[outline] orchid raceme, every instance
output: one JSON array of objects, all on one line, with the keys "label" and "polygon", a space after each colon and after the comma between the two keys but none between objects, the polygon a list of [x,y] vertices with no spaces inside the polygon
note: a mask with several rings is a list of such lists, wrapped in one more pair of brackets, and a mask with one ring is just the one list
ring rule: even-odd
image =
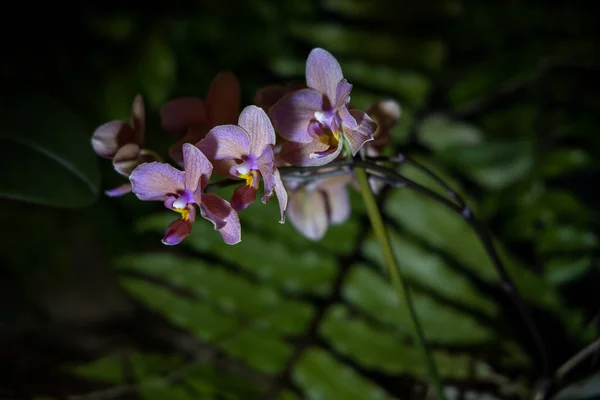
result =
[{"label": "orchid raceme", "polygon": [[[134,100],[132,106],[131,124],[118,120],[111,121],[100,126],[94,131],[91,141],[93,149],[99,156],[113,160],[113,165],[115,170],[122,175],[128,177],[135,168],[142,163],[159,160],[159,157],[154,152],[142,148],[145,130],[145,109],[142,97],[138,94]],[[104,193],[111,197],[121,196],[131,191],[131,184],[127,183],[116,188],[108,190]]]},{"label": "orchid raceme", "polygon": [[350,204],[347,185],[351,180],[351,174],[324,178],[304,185],[292,184],[287,185],[289,194],[288,215],[289,219],[293,225],[303,236],[316,241],[322,239],[330,225],[336,225],[344,223],[350,216]]},{"label": "orchid raceme", "polygon": [[167,245],[174,245],[179,243],[190,234],[196,215],[196,208],[199,207],[201,216],[214,224],[215,229],[219,231],[227,244],[237,244],[241,239],[241,234],[239,218],[237,212],[231,207],[230,203],[213,194],[203,193],[214,168],[204,154],[196,146],[189,144],[183,144],[183,157],[184,171],[179,170],[168,164],[156,162],[142,164],[135,169],[130,176],[133,191],[139,199],[151,201],[163,201],[166,207],[180,214],[180,218],[169,225],[162,242]]},{"label": "orchid raceme", "polygon": [[238,211],[244,209],[255,200],[261,177],[264,183],[264,194],[261,202],[266,203],[275,192],[279,203],[281,215],[280,223],[284,221],[284,215],[287,204],[287,195],[281,179],[279,171],[275,166],[273,149],[276,140],[275,131],[266,113],[260,108],[256,106],[248,106],[241,113],[237,125],[223,125],[213,128],[203,140],[199,142],[198,146],[214,164],[215,168],[220,174],[236,179],[244,180],[246,182],[235,190],[231,202],[232,206]]},{"label": "orchid raceme", "polygon": [[316,48],[309,54],[306,64],[306,83],[309,88],[291,91],[270,108],[270,115],[279,134],[290,143],[285,144],[280,155],[281,159],[293,165],[306,166],[324,165],[336,159],[341,153],[346,141],[353,156],[358,152],[365,142],[372,140],[376,125],[364,111],[349,109],[350,95],[352,87],[343,76],[342,70],[336,59],[326,50]]},{"label": "orchid raceme", "polygon": [[218,125],[229,124],[235,124],[238,118],[240,103],[240,86],[236,77],[230,72],[221,72],[214,78],[209,87],[205,101],[196,97],[186,97],[172,100],[160,109],[162,128],[178,141],[169,148],[169,154],[174,161],[181,165],[182,161],[182,146],[185,142],[194,144],[206,136],[209,130]]}]

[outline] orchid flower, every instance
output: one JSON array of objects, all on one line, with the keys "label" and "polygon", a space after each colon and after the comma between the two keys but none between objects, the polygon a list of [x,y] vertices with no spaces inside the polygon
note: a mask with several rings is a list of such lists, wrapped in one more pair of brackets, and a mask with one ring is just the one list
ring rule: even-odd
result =
[{"label": "orchid flower", "polygon": [[312,240],[317,241],[324,237],[328,226],[342,224],[350,217],[350,203],[346,184],[352,180],[351,175],[342,175],[322,179],[305,185],[293,186],[287,183],[289,191],[289,201],[287,214],[294,227],[303,235]]},{"label": "orchid flower", "polygon": [[401,115],[401,109],[398,103],[393,100],[383,100],[374,104],[365,111],[377,124],[377,128],[373,135],[374,140],[365,144],[361,150],[368,156],[375,157],[381,154],[391,135],[391,130],[397,123]]},{"label": "orchid flower", "polygon": [[230,72],[221,72],[214,78],[209,87],[205,101],[196,97],[186,97],[173,100],[162,107],[160,111],[162,128],[178,141],[169,148],[169,155],[178,164],[182,165],[182,144],[187,143],[196,143],[204,137],[210,129],[218,125],[229,124],[235,124],[239,115],[240,99],[240,86],[236,77]]},{"label": "orchid flower", "polygon": [[155,162],[142,164],[133,171],[130,176],[133,191],[139,199],[150,201],[155,200],[164,202],[165,207],[180,214],[181,218],[171,223],[166,231],[162,242],[167,245],[174,245],[179,243],[191,233],[192,225],[196,216],[196,206],[200,209],[201,216],[214,224],[215,230],[219,231],[227,244],[237,244],[241,239],[240,223],[237,212],[231,207],[230,203],[214,194],[203,193],[214,168],[204,154],[196,146],[189,144],[183,144],[183,159],[184,171],[181,171],[166,163]]},{"label": "orchid flower", "polygon": [[[114,169],[123,176],[128,177],[137,166],[145,162],[157,161],[161,158],[155,153],[149,150],[142,148],[145,130],[145,109],[142,97],[138,94],[133,101],[132,108],[131,124],[118,120],[111,121],[100,126],[94,131],[91,141],[94,151],[101,157],[113,160]],[[105,194],[111,197],[121,196],[127,193],[131,192],[131,184],[128,183],[106,191]]]},{"label": "orchid flower", "polygon": [[289,93],[302,89],[306,89],[308,87],[304,84],[296,83],[288,86],[276,85],[272,85],[266,86],[258,90],[257,91],[254,98],[254,104],[263,109],[268,111],[275,104],[282,98]]},{"label": "orchid flower", "polygon": [[[381,154],[389,140],[391,135],[391,130],[397,123],[401,115],[401,109],[398,103],[393,100],[383,100],[374,104],[366,110],[367,114],[377,123],[377,128],[373,136],[375,140],[366,143],[360,151],[366,156],[377,157]],[[379,179],[371,177],[369,181],[373,193],[378,194],[383,188],[385,184]]]},{"label": "orchid flower", "polygon": [[306,81],[308,88],[294,91],[288,94],[271,107],[270,114],[277,132],[290,143],[285,144],[280,155],[282,159],[294,165],[309,166],[324,165],[338,157],[344,146],[344,140],[348,143],[352,155],[356,154],[366,141],[372,140],[372,135],[377,126],[364,111],[348,109],[352,86],[344,77],[340,66],[336,59],[326,50],[316,48],[311,51],[306,62]]},{"label": "orchid flower", "polygon": [[244,184],[235,190],[231,202],[233,208],[239,211],[244,209],[255,200],[261,176],[264,183],[264,194],[261,202],[266,203],[275,192],[279,203],[281,215],[281,221],[283,224],[287,202],[287,195],[278,170],[275,166],[273,149],[276,139],[273,127],[266,113],[260,108],[256,106],[248,106],[241,112],[237,125],[223,125],[213,128],[197,145],[213,163],[217,171],[221,174],[232,178],[245,180]]}]

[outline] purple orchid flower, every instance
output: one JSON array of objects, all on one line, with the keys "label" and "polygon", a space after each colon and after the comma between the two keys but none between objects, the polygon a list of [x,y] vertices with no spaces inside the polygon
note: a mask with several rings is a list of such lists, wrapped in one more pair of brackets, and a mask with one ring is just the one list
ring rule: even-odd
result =
[{"label": "purple orchid flower", "polygon": [[195,144],[205,136],[209,130],[218,125],[229,124],[235,124],[239,116],[239,112],[241,91],[239,83],[235,75],[230,72],[221,72],[214,78],[209,87],[205,101],[196,97],[186,97],[172,100],[163,106],[160,111],[161,117],[161,124],[164,130],[178,141],[169,148],[169,156],[180,165],[182,165],[182,144],[187,143]]},{"label": "purple orchid flower", "polygon": [[192,225],[196,216],[196,206],[198,206],[202,217],[212,222],[227,244],[237,244],[241,239],[241,229],[238,215],[229,203],[216,195],[203,192],[212,173],[213,167],[204,154],[196,146],[189,144],[183,144],[183,157],[184,171],[181,171],[166,163],[155,162],[142,164],[133,171],[130,176],[133,191],[140,200],[151,200],[164,201],[165,207],[181,214],[181,218],[171,223],[166,231],[162,242],[167,245],[174,245],[179,243],[191,233]]},{"label": "purple orchid flower", "polygon": [[213,128],[197,145],[213,163],[217,171],[221,174],[232,178],[246,180],[245,184],[235,189],[231,202],[233,208],[239,211],[244,209],[255,200],[261,176],[264,183],[264,194],[261,202],[266,203],[275,193],[279,203],[281,215],[280,222],[284,222],[285,211],[287,204],[287,195],[278,170],[275,166],[273,149],[276,139],[273,127],[267,115],[261,108],[254,106],[248,106],[241,112],[237,125],[223,125]]},{"label": "purple orchid flower", "polygon": [[[160,158],[157,154],[150,150],[142,148],[143,144],[145,129],[145,109],[142,96],[137,95],[133,101],[132,108],[131,124],[118,120],[111,121],[100,126],[94,131],[91,141],[94,151],[101,157],[113,160],[114,169],[123,176],[128,177],[137,166],[145,162],[158,161]],[[128,183],[106,191],[105,194],[111,197],[121,196],[131,192],[131,184]]]},{"label": "purple orchid flower", "polygon": [[372,135],[376,128],[375,124],[364,111],[348,109],[352,87],[343,76],[341,68],[336,59],[326,50],[315,48],[309,54],[306,65],[306,81],[308,88],[295,91],[288,94],[271,107],[270,114],[277,132],[289,142],[282,148],[281,159],[295,165],[308,166],[324,165],[339,157],[345,140],[349,144],[352,155],[356,154],[366,141],[372,140]]},{"label": "purple orchid flower", "polygon": [[400,105],[395,101],[390,99],[380,101],[374,104],[367,109],[366,112],[377,124],[377,128],[373,135],[374,140],[365,144],[361,150],[368,156],[375,157],[380,155],[391,136],[391,131],[400,119],[401,113]]},{"label": "purple orchid flower", "polygon": [[329,226],[341,224],[349,218],[351,208],[348,193],[346,186],[352,179],[351,174],[326,178],[304,185],[288,185],[289,193],[289,203],[287,211],[288,216],[293,225],[301,234],[309,239],[316,241],[323,238]]}]

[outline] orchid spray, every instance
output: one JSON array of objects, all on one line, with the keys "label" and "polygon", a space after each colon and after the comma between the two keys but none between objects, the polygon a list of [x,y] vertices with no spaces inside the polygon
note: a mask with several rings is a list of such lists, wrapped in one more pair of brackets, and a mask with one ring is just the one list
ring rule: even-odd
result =
[{"label": "orchid spray", "polygon": [[[160,201],[178,216],[166,229],[162,242],[166,245],[177,245],[190,235],[198,213],[204,219],[210,221],[225,243],[234,245],[242,239],[239,215],[256,199],[261,181],[263,185],[262,203],[266,203],[275,196],[279,204],[281,224],[287,218],[301,235],[315,241],[324,237],[329,226],[344,223],[351,215],[349,191],[357,187],[363,196],[365,207],[401,305],[407,309],[416,341],[421,349],[432,387],[440,399],[444,398],[441,381],[414,307],[411,294],[391,245],[375,196],[386,187],[412,189],[443,204],[463,217],[476,232],[504,283],[502,287],[518,309],[538,348],[542,361],[547,357],[538,331],[532,322],[486,230],[460,196],[432,172],[404,155],[385,156],[392,130],[402,114],[400,107],[394,100],[385,99],[362,111],[350,106],[352,86],[344,77],[341,66],[333,55],[318,47],[311,51],[306,62],[305,83],[287,86],[269,85],[257,91],[254,103],[240,110],[240,84],[231,72],[219,73],[210,85],[206,99],[188,97],[172,100],[160,109],[161,127],[176,140],[167,152],[179,168],[163,161],[157,153],[144,149],[145,111],[141,95],[133,100],[131,122],[112,121],[98,127],[92,137],[92,146],[98,155],[112,160],[116,171],[129,179],[129,183],[105,192],[110,197],[132,192],[142,201]],[[397,171],[398,165],[409,163],[428,174],[449,195],[445,197],[408,179]],[[229,185],[236,187],[231,198],[225,199],[211,191]],[[213,172],[223,177],[221,181],[208,185]]]}]

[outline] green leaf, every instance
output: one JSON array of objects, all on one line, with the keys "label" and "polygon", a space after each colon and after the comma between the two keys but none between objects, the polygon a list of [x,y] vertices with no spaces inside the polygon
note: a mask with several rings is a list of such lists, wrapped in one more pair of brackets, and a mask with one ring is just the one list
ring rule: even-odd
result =
[{"label": "green leaf", "polygon": [[337,361],[329,354],[322,350],[313,348],[308,349],[295,368],[293,376],[296,384],[305,391],[307,399],[316,400],[336,400],[340,399],[349,400],[389,400],[393,398],[376,385],[364,378],[347,366]]},{"label": "green leaf", "polygon": [[570,385],[562,390],[552,397],[552,400],[580,400],[598,398],[600,395],[600,374],[596,374]]},{"label": "green leaf", "polygon": [[97,164],[97,158],[93,152],[90,143],[91,133],[73,112],[56,100],[45,96],[34,95],[27,98],[23,97],[4,105],[0,118],[0,169],[6,172],[0,178],[0,196],[12,199],[51,206],[72,208],[87,206],[95,200],[99,191],[99,172]]}]

